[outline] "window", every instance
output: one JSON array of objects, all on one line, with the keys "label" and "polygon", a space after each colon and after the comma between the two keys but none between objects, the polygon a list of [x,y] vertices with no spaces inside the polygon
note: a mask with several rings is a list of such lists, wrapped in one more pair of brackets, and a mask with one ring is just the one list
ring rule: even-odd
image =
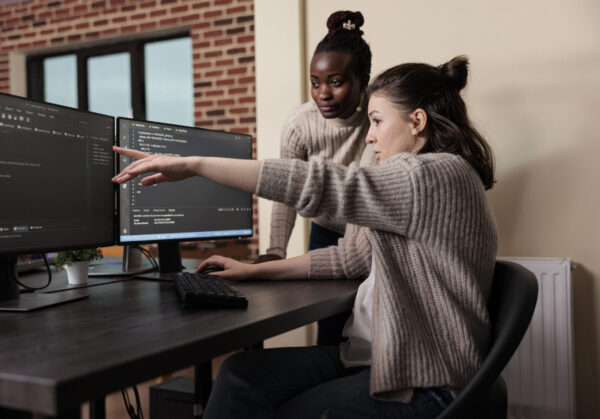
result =
[{"label": "window", "polygon": [[35,99],[111,115],[191,126],[194,125],[194,114],[192,60],[192,43],[188,34],[149,40],[127,42],[113,45],[67,51],[58,54],[34,56],[28,57],[28,97]]}]

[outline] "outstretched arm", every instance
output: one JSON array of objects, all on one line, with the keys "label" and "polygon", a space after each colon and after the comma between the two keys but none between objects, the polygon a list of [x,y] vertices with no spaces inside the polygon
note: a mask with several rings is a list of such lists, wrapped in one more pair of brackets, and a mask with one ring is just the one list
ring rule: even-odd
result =
[{"label": "outstretched arm", "polygon": [[296,280],[308,278],[309,262],[309,254],[304,255],[284,260],[273,261],[256,264],[247,264],[228,258],[221,256],[212,256],[204,261],[197,269],[198,272],[208,266],[216,266],[224,270],[211,273],[213,275],[217,275],[227,279],[236,280],[260,279],[263,280]]},{"label": "outstretched arm", "polygon": [[201,176],[220,184],[248,192],[254,192],[257,186],[260,169],[262,162],[256,160],[190,156],[186,157],[174,157],[155,154],[149,154],[140,151],[113,146],[115,153],[134,158],[136,160],[113,178],[113,182],[123,183],[145,173],[156,172],[145,177],[140,181],[143,185],[147,186],[163,182],[170,182],[182,180],[194,176]]}]

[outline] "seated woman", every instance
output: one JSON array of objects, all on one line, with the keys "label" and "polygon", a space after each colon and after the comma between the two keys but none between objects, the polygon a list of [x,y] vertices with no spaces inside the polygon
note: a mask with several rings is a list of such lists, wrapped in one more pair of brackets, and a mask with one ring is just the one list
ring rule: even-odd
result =
[{"label": "seated woman", "polygon": [[258,278],[278,280],[293,279],[364,278],[358,290],[354,310],[344,330],[348,340],[339,346],[320,346],[249,351],[228,358],[219,371],[204,418],[339,418],[378,417],[434,418],[453,400],[454,394],[464,387],[480,366],[488,349],[490,326],[486,303],[490,293],[497,246],[497,229],[483,192],[494,184],[493,157],[490,148],[470,122],[460,93],[467,81],[468,59],[458,56],[440,67],[417,63],[398,65],[379,75],[368,88],[368,113],[371,124],[366,141],[372,145],[380,165],[361,168],[355,164],[345,167],[321,160],[281,160],[251,161],[198,157],[175,158],[115,148],[117,152],[138,159],[113,179],[120,183],[146,172],[158,172],[141,179],[145,185],[178,180],[197,175],[289,205],[306,217],[328,213],[349,223],[344,237],[337,246],[315,250],[300,257],[251,265],[215,255],[199,266],[214,265],[225,269],[217,274],[235,280]]}]

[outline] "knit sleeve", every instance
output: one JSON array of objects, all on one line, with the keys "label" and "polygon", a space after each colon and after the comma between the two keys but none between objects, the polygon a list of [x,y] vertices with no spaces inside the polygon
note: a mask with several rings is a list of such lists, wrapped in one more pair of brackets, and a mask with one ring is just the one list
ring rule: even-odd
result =
[{"label": "knit sleeve", "polygon": [[331,246],[326,248],[314,250],[309,252],[309,279],[342,279],[346,278],[357,279],[365,278],[369,273],[371,269],[371,246],[368,240],[367,229],[348,224],[344,237],[340,239],[337,246]]},{"label": "knit sleeve", "polygon": [[307,162],[296,160],[265,160],[262,166],[256,191],[257,195],[272,200],[278,201],[296,209],[303,217],[312,217],[324,214],[338,218],[344,222],[404,235],[408,230],[413,209],[413,190],[410,174],[410,166],[401,159],[396,159],[392,162],[381,165],[361,168],[355,163],[347,167],[318,159],[312,159]]},{"label": "knit sleeve", "polygon": [[[296,216],[296,210],[281,203],[275,202],[272,207],[270,237],[270,244],[267,253],[271,254],[275,254],[283,258],[286,257],[288,243],[295,224]],[[288,120],[284,126],[281,137],[280,154],[282,158],[307,160],[307,148],[300,134],[294,127],[292,120]]]}]

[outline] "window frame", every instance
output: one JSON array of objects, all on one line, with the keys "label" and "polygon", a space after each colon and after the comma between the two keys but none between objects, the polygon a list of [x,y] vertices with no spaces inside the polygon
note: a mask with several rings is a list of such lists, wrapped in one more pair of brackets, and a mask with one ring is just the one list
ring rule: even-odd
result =
[{"label": "window frame", "polygon": [[77,62],[77,108],[84,110],[89,110],[88,82],[88,72],[87,59],[94,57],[125,52],[130,52],[131,95],[133,118],[146,120],[145,71],[145,45],[149,43],[187,37],[192,38],[188,29],[171,34],[117,42],[101,44],[84,48],[75,46],[55,52],[31,55],[26,58],[27,78],[27,97],[35,100],[44,101],[44,59],[65,55],[75,55]]}]

